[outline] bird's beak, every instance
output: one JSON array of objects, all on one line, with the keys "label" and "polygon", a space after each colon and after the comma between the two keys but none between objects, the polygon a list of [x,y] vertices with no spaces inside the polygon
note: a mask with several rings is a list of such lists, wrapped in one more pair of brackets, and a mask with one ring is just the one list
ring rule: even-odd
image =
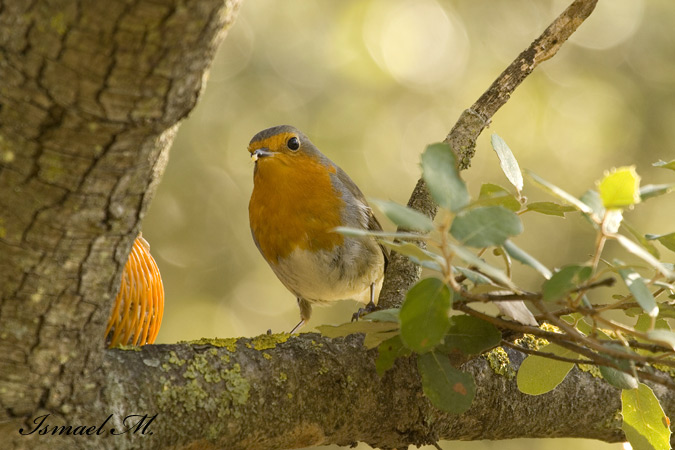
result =
[{"label": "bird's beak", "polygon": [[253,162],[255,162],[260,158],[269,156],[273,156],[273,152],[270,151],[266,148],[260,148],[251,152],[251,158]]}]

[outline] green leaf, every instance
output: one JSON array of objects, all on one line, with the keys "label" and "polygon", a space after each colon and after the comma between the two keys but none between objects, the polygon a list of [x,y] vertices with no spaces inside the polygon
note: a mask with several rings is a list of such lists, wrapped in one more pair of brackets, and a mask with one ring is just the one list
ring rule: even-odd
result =
[{"label": "green leaf", "polygon": [[643,201],[648,199],[654,197],[670,193],[675,189],[675,184],[666,184],[654,185],[650,184],[650,185],[641,186],[639,192],[641,200]]},{"label": "green leaf", "polygon": [[657,240],[663,245],[670,250],[675,252],[675,233],[668,233],[670,234],[658,235],[648,234],[644,236],[648,240]]},{"label": "green leaf", "polygon": [[638,303],[649,316],[654,317],[658,317],[659,310],[656,301],[644,280],[639,274],[631,269],[626,268],[617,270],[631,293]]},{"label": "green leaf", "polygon": [[603,177],[598,186],[601,199],[606,209],[622,208],[636,204],[640,201],[639,187],[640,177],[635,170],[635,166],[627,166],[614,169]]},{"label": "green leaf", "polygon": [[508,179],[516,188],[518,192],[521,192],[523,188],[523,179],[521,171],[517,161],[511,150],[503,139],[495,133],[491,137],[491,144],[499,159],[502,170]]},{"label": "green leaf", "polygon": [[350,322],[338,325],[322,325],[315,327],[319,332],[325,336],[330,338],[341,337],[356,333],[371,333],[395,331],[400,327],[397,323],[387,322],[380,322],[360,320],[354,322]]},{"label": "green leaf", "polygon": [[585,281],[588,280],[592,273],[592,267],[583,265],[569,265],[563,267],[551,276],[551,278],[543,283],[542,287],[543,301],[554,301],[562,298]]},{"label": "green leaf", "polygon": [[452,251],[454,253],[460,258],[469,264],[474,266],[487,276],[516,292],[521,292],[517,287],[503,271],[490,265],[480,258],[475,255],[465,247],[449,243],[448,245]]},{"label": "green leaf", "polygon": [[599,366],[599,369],[603,378],[611,385],[620,389],[634,389],[638,387],[638,382],[636,378],[624,372],[618,370],[614,368],[605,366]]},{"label": "green leaf", "polygon": [[392,331],[369,333],[366,334],[364,340],[364,346],[366,349],[370,349],[378,347],[382,343],[391,338],[400,335],[400,330],[394,330]]},{"label": "green leaf", "polygon": [[659,168],[674,170],[675,172],[675,160],[670,160],[672,161],[667,162],[660,160],[657,162],[652,164],[652,166],[657,167],[661,167]]},{"label": "green leaf", "polygon": [[634,450],[670,450],[670,436],[669,421],[652,390],[647,385],[640,383],[637,389],[623,390],[621,395],[623,420],[622,429]]},{"label": "green leaf", "polygon": [[382,322],[392,322],[399,323],[399,318],[400,308],[390,308],[388,309],[379,310],[369,313],[362,317],[362,321],[363,320]]},{"label": "green leaf", "polygon": [[[636,330],[645,333],[653,329],[664,329],[669,331],[670,327],[668,321],[664,318],[671,316],[674,311],[670,309],[668,303],[663,303],[659,309],[659,318],[655,320],[643,312],[642,308],[634,308],[638,311],[637,314],[632,314],[638,316],[634,328]],[[626,310],[626,315],[630,315],[629,314]]]},{"label": "green leaf", "polygon": [[661,329],[655,329],[647,332],[647,337],[651,340],[658,343],[669,347],[675,351],[675,333],[669,330]]},{"label": "green leaf", "polygon": [[489,183],[486,183],[481,186],[479,197],[476,201],[471,204],[470,207],[489,206],[502,206],[505,208],[515,212],[521,209],[521,203],[516,198],[516,197],[501,186]]},{"label": "green leaf", "polygon": [[418,245],[409,242],[403,243],[393,242],[385,240],[380,240],[381,244],[403,255],[407,256],[410,260],[419,265],[436,271],[442,271],[442,267],[445,263],[442,257],[419,247]]},{"label": "green leaf", "polygon": [[415,230],[423,232],[431,231],[434,227],[432,220],[425,215],[413,209],[394,202],[371,199],[370,201],[374,204],[396,225],[409,230]]},{"label": "green leaf", "polygon": [[396,359],[402,357],[411,356],[412,351],[404,346],[400,338],[400,334],[381,343],[378,347],[378,356],[375,362],[376,370],[379,376],[381,376],[388,370],[392,368]]},{"label": "green leaf", "polygon": [[454,153],[448,145],[444,143],[437,143],[428,146],[422,155],[421,160],[423,177],[433,198],[438,205],[454,212],[459,210],[466,206],[469,202],[469,196],[468,191],[464,182],[460,177],[456,164],[456,158]]},{"label": "green leaf", "polygon": [[544,278],[549,279],[552,275],[551,271],[539,261],[516,245],[512,241],[508,240],[503,245],[504,249],[509,256],[518,261],[533,268],[543,276]]},{"label": "green leaf", "polygon": [[622,224],[625,229],[637,240],[640,245],[656,258],[660,258],[660,253],[654,244],[649,241],[648,238],[624,221]]},{"label": "green leaf", "polygon": [[545,202],[538,202],[528,203],[526,211],[530,211],[537,212],[543,214],[564,217],[566,212],[572,212],[577,210],[573,206],[561,205],[557,203],[544,201]]},{"label": "green leaf", "polygon": [[441,342],[449,326],[448,316],[451,304],[451,294],[449,288],[440,280],[436,278],[428,278],[420,281],[409,290],[400,311],[399,316],[402,342],[409,348],[418,353],[423,353],[431,350]]},{"label": "green leaf", "polygon": [[442,345],[442,351],[447,353],[459,351],[467,355],[478,354],[497,345],[501,342],[502,334],[495,326],[485,321],[478,318],[466,315],[455,315],[450,318],[450,326],[444,338],[444,342]]},{"label": "green leaf", "polygon": [[457,240],[466,245],[479,248],[493,246],[500,246],[510,237],[520,234],[523,229],[522,223],[519,217],[511,211],[499,206],[491,206],[472,209],[464,211],[458,214],[453,221],[450,232]]},{"label": "green leaf", "polygon": [[527,169],[525,172],[529,179],[541,188],[569,204],[573,206],[577,209],[587,214],[593,214],[593,211],[590,206],[576,198],[570,194],[549,182]]},{"label": "green leaf", "polygon": [[453,266],[453,270],[457,271],[463,275],[470,281],[475,285],[491,285],[496,287],[492,280],[479,272],[466,268],[457,266]]},{"label": "green leaf", "polygon": [[430,352],[418,356],[418,369],[422,379],[422,385],[424,393],[434,406],[443,411],[455,414],[461,414],[469,409],[475,395],[476,389],[475,383],[472,375],[453,367],[445,355]]},{"label": "green leaf", "polygon": [[598,223],[604,216],[606,212],[601,199],[599,193],[593,190],[587,190],[580,198],[581,201],[586,204],[592,209],[593,213],[592,214],[582,213],[583,217],[595,228],[598,228]]},{"label": "green leaf", "polygon": [[[599,366],[599,369],[604,379],[610,384],[620,389],[634,389],[638,387],[638,380],[630,374],[612,367],[604,366]],[[620,368],[624,370],[634,372],[635,365],[633,361],[621,358],[617,358],[601,352],[602,356],[611,360]],[[606,347],[623,352],[627,354],[633,354],[633,352],[617,342],[609,342],[604,345]]]},{"label": "green leaf", "polygon": [[[552,390],[561,383],[569,372],[574,367],[574,363],[556,360],[536,355],[529,355],[522,363],[517,374],[517,384],[520,391],[526,394],[533,395],[538,395],[543,394]],[[579,356],[570,350],[566,349],[555,344],[549,344],[539,349],[539,351],[554,354],[558,356],[572,358],[576,358]]]},{"label": "green leaf", "polygon": [[668,279],[675,277],[675,275],[669,268],[640,246],[621,234],[618,234],[613,236],[626,250],[642,259],[663,274]]}]

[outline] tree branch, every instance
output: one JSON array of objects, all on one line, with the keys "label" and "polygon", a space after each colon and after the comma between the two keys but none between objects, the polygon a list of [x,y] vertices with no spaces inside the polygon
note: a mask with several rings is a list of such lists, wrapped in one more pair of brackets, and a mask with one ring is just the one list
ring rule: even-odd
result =
[{"label": "tree branch", "polygon": [[[330,339],[314,333],[298,336],[276,335],[247,339],[213,341],[218,347],[208,343],[146,346],[137,351],[108,350],[103,366],[108,382],[106,392],[111,412],[158,415],[150,427],[154,434],[142,436],[131,434],[114,437],[119,448],[160,448],[164,446],[176,448],[279,449],[331,444],[346,445],[363,441],[376,448],[404,448],[408,445],[427,444],[439,439],[451,440],[562,437],[579,437],[614,442],[624,439],[620,429],[620,392],[599,378],[575,368],[555,391],[539,396],[529,396],[518,391],[513,375],[525,355],[507,348],[510,363],[492,362],[503,375],[496,374],[487,358],[479,357],[462,366],[474,375],[479,389],[471,409],[463,415],[445,414],[434,408],[423,394],[414,358],[399,359],[394,367],[381,378],[376,374],[374,362],[376,351],[363,349],[361,336],[353,335],[343,339]],[[668,415],[675,414],[675,391],[651,384]]]},{"label": "tree branch", "polygon": [[[449,144],[457,156],[460,169],[467,169],[475,152],[476,140],[485,127],[489,125],[492,117],[508,100],[513,92],[540,63],[554,56],[562,45],[594,10],[597,0],[576,0],[525,50],[510,64],[471,107],[463,112],[444,141]],[[418,279],[421,273],[420,268],[403,255],[392,252],[378,304],[384,308],[400,307],[405,294]],[[432,218],[436,216],[437,206],[433,201],[423,180],[421,178],[414,189],[408,202],[408,206]]]}]

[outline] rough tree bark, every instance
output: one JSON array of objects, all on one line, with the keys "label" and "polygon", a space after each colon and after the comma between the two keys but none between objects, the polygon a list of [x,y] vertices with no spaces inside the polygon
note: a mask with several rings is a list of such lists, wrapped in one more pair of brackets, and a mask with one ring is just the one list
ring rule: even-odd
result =
[{"label": "rough tree bark", "polygon": [[[103,343],[105,324],[124,262],[163,169],[177,123],[194,107],[215,49],[236,14],[238,0],[34,1],[0,0],[0,440],[3,448],[293,448],[314,444],[366,442],[386,449],[446,439],[577,436],[614,441],[623,437],[617,429],[618,392],[576,368],[560,389],[539,398],[519,394],[512,378],[494,372],[482,357],[464,365],[475,374],[479,388],[475,405],[463,416],[449,416],[436,411],[423,396],[413,359],[403,359],[381,379],[374,371],[374,351],[365,351],[359,336],[332,340],[313,334],[150,346],[135,351],[105,350]],[[112,414],[99,436],[21,435],[34,429],[41,415],[49,426],[99,426]],[[111,436],[110,429],[125,430],[124,417],[145,414],[155,419],[144,430]],[[655,387],[668,414],[675,414],[674,394]],[[512,352],[513,365],[523,356]]]},{"label": "rough tree bark", "polygon": [[18,446],[34,446],[25,439],[16,439],[24,418],[49,412],[64,422],[90,421],[108,407],[101,401],[106,376],[100,369],[104,354],[103,335],[122,268],[166,162],[168,149],[180,120],[192,109],[204,84],[204,76],[215,51],[238,7],[237,0],[87,1],[58,0],[44,1],[6,0],[0,3],[0,432],[4,446],[9,438]]}]

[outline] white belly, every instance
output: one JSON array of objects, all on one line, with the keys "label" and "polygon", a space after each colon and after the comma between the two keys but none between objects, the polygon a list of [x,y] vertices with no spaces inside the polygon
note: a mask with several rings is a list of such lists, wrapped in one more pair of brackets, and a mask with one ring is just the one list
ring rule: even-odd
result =
[{"label": "white belly", "polygon": [[340,258],[336,258],[334,253],[329,251],[311,251],[298,249],[272,267],[285,286],[297,296],[313,303],[320,303],[348,299],[352,299],[365,303],[370,300],[370,285],[375,283],[375,297],[376,301],[383,281],[384,258],[381,251],[376,246],[375,251],[369,253],[365,259],[362,254],[358,259],[349,254],[342,254]]}]

